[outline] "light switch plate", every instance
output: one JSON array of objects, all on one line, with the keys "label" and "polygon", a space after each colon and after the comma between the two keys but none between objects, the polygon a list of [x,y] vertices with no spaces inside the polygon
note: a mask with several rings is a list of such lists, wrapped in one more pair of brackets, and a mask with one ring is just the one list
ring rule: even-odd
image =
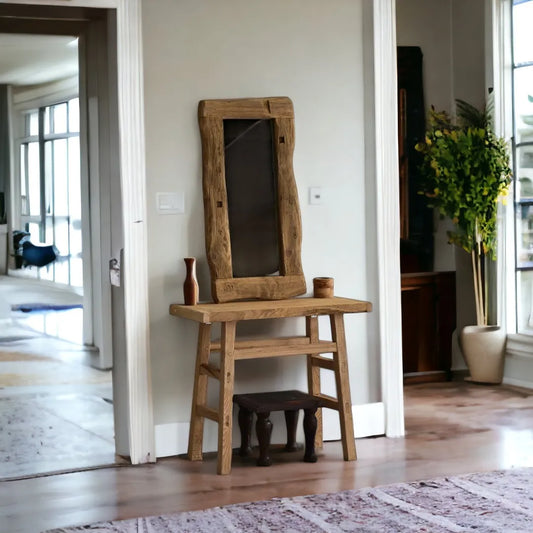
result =
[{"label": "light switch plate", "polygon": [[183,192],[157,192],[156,195],[156,206],[158,214],[181,214],[185,213],[185,200]]}]

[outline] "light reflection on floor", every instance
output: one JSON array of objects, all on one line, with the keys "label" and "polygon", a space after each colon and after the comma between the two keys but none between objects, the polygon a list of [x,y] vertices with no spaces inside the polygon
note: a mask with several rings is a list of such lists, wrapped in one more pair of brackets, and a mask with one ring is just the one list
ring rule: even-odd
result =
[{"label": "light reflection on floor", "polygon": [[52,311],[11,312],[12,328],[17,335],[0,340],[0,426],[7,430],[0,432],[0,479],[4,480],[53,472],[91,468],[125,462],[115,454],[114,437],[112,380],[111,371],[100,371],[87,365],[94,353],[92,347],[83,346],[83,309],[75,308],[70,310]]},{"label": "light reflection on floor", "polygon": [[83,344],[83,309],[77,308],[73,309],[57,311],[47,311],[15,312],[11,315],[19,325],[27,327],[38,332],[70,342],[77,344]]},{"label": "light reflection on floor", "polygon": [[531,449],[532,432],[531,428],[527,429],[512,429],[506,428],[502,430],[502,442],[501,461],[504,468],[513,468],[518,464],[522,466],[533,467],[533,453]]}]

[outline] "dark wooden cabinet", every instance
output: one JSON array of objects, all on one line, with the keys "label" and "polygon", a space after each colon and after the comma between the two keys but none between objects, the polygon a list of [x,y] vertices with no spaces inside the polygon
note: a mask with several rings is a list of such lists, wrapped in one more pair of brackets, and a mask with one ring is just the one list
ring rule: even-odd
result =
[{"label": "dark wooden cabinet", "polygon": [[403,369],[405,382],[440,381],[449,379],[451,374],[451,348],[452,334],[456,326],[455,272],[426,272],[418,273],[402,274],[402,327]]},{"label": "dark wooden cabinet", "polygon": [[397,50],[398,98],[398,123],[400,228],[402,272],[423,272],[433,270],[433,212],[428,206],[428,199],[419,193],[422,187],[419,169],[421,154],[415,150],[415,145],[425,137],[425,112],[423,89],[423,55],[420,47],[410,46],[399,46]]}]

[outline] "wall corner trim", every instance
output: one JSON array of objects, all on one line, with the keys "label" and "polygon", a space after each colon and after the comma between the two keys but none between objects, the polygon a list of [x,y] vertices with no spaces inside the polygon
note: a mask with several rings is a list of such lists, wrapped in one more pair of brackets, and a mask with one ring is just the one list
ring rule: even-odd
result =
[{"label": "wall corner trim", "polygon": [[130,457],[133,464],[155,461],[155,443],[153,423],[153,402],[151,384],[149,341],[148,276],[147,254],[145,145],[142,36],[141,19],[141,0],[119,0],[117,7],[117,39],[120,150],[124,243],[124,271],[125,315],[129,400],[128,404],[129,422]]},{"label": "wall corner trim", "polygon": [[374,57],[376,172],[376,199],[377,221],[379,304],[376,309],[379,314],[382,391],[385,408],[386,435],[390,437],[400,437],[405,434],[403,392],[402,347],[401,324],[401,290],[399,238],[400,234],[399,219],[399,183],[397,121],[396,21],[395,0],[373,0],[373,35]]}]

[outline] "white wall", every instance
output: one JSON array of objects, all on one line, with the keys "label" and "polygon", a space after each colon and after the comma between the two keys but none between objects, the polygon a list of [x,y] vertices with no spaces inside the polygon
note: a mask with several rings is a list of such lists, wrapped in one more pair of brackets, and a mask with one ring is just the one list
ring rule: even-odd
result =
[{"label": "white wall", "polygon": [[485,81],[485,0],[397,0],[396,10],[397,16],[397,45],[402,46],[420,46],[423,53],[424,70],[423,74],[426,109],[431,106],[452,112],[454,108],[454,101],[457,97],[476,105],[484,104]]},{"label": "white wall", "polygon": [[423,79],[426,108],[433,104],[437,109],[450,109],[453,82],[452,71],[452,53],[451,40],[452,36],[451,17],[451,0],[397,0],[396,4],[397,42],[398,46],[419,46],[423,54]]},{"label": "white wall", "polygon": [[453,62],[453,98],[459,98],[481,108],[486,102],[486,54],[492,50],[485,50],[485,0],[453,0],[452,7],[452,24],[453,32],[452,36]]},{"label": "white wall", "polygon": [[[155,425],[178,424],[189,421],[197,325],[168,315],[168,304],[181,301],[185,270],[182,257],[197,256],[201,299],[209,299],[209,276],[205,258],[201,174],[201,149],[196,113],[199,99],[289,95],[295,107],[296,142],[294,166],[302,213],[303,237],[302,261],[310,294],[314,276],[334,276],[336,294],[375,301],[378,296],[367,287],[377,287],[375,269],[367,270],[367,258],[365,237],[373,232],[365,226],[367,198],[365,194],[364,139],[362,1],[346,0],[271,0],[262,3],[245,0],[162,0],[143,2],[143,23],[147,165],[150,319]],[[379,401],[379,373],[377,348],[372,340],[377,337],[377,315],[346,315],[347,338],[353,405]],[[306,387],[304,357],[237,362],[235,392]],[[158,215],[155,208],[156,192],[177,192],[185,193],[186,211],[183,215]],[[284,335],[304,328],[302,319],[258,324],[253,329]],[[311,206],[307,202],[309,186],[323,187],[325,205]],[[215,432],[207,430],[207,448],[215,449]]]}]

